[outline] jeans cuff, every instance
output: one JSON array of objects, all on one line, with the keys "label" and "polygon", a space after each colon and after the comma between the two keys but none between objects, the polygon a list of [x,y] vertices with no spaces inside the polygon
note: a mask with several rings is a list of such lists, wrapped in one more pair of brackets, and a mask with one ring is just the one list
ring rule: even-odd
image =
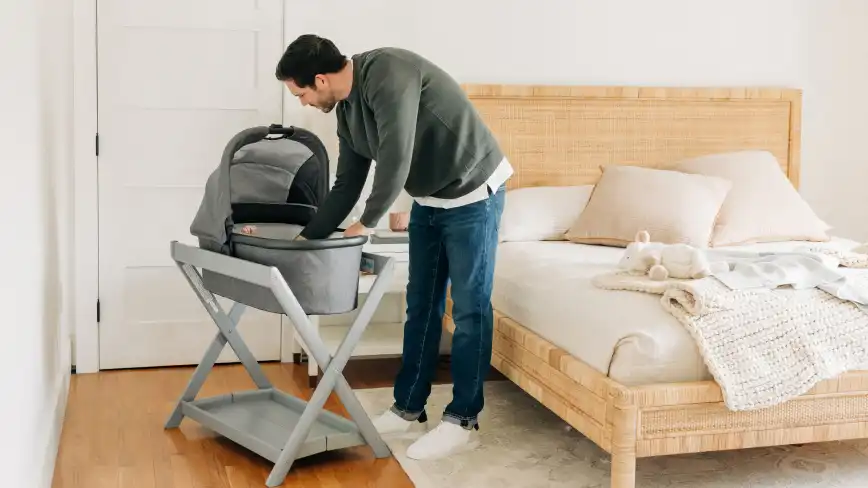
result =
[{"label": "jeans cuff", "polygon": [[452,423],[460,426],[468,430],[473,430],[471,429],[479,430],[478,422],[476,418],[462,418],[448,414],[449,413],[444,413],[441,420],[444,422]]},{"label": "jeans cuff", "polygon": [[410,421],[427,422],[427,415],[425,410],[418,412],[409,412],[401,409],[393,404],[390,409],[394,413],[400,417],[405,420]]}]

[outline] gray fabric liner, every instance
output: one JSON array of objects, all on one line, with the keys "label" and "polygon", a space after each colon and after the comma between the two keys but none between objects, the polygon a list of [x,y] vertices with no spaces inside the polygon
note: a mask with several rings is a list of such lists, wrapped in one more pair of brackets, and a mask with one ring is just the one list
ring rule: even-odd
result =
[{"label": "gray fabric liner", "polygon": [[290,187],[295,175],[287,169],[264,164],[242,163],[237,163],[230,166],[230,174],[231,188],[230,197],[231,203],[263,203],[286,202]]},{"label": "gray fabric liner", "polygon": [[199,239],[201,248],[227,253],[229,237],[226,230],[233,224],[231,217],[233,203],[285,203],[290,186],[299,168],[314,155],[309,148],[300,142],[285,138],[275,139],[266,138],[269,132],[269,127],[253,127],[239,133],[226,145],[220,164],[208,178],[203,198],[189,231]]},{"label": "gray fabric liner", "polygon": [[[263,223],[265,224],[252,224],[256,226],[255,236],[264,239],[287,241],[291,241],[299,235],[303,228],[302,226],[287,224]],[[242,224],[234,224],[232,228],[233,240],[242,239],[248,235],[242,233],[242,229],[246,226]]]}]

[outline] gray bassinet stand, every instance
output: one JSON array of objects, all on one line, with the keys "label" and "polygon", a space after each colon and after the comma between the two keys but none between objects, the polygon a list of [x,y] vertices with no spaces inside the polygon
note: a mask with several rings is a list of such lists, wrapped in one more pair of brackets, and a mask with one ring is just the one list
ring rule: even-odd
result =
[{"label": "gray bassinet stand", "polygon": [[[172,241],[171,255],[219,329],[166,424],[166,428],[176,428],[186,416],[275,463],[266,483],[270,488],[282,484],[295,459],[326,451],[366,444],[370,445],[377,458],[389,457],[390,452],[342,374],[343,369],[368,324],[390,281],[394,266],[392,258],[362,252],[363,261],[373,264],[373,272],[377,277],[353,324],[333,358],[309,321],[304,309],[277,267],[268,266]],[[202,275],[196,268],[269,291],[295,327],[324,373],[308,403],[273,387],[235,328],[247,305],[236,302],[227,315],[203,282]],[[256,390],[235,393],[196,400],[197,395],[223,348],[228,342],[257,386]],[[353,421],[324,410],[324,405],[334,389]]]}]

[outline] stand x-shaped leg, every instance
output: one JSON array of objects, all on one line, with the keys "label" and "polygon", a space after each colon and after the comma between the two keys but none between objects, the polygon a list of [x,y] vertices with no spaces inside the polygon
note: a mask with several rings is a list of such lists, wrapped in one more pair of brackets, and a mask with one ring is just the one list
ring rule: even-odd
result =
[{"label": "stand x-shaped leg", "polygon": [[227,316],[211,292],[205,289],[202,283],[201,276],[195,268],[188,264],[178,264],[178,265],[204,307],[209,313],[219,330],[194,373],[171,415],[166,423],[164,428],[177,428],[183,419],[182,402],[194,401],[196,397],[226,344],[228,343],[233,350],[256,385],[260,389],[271,389],[272,385],[260,367],[257,361],[235,329],[246,308],[243,304],[235,303]]},{"label": "stand x-shaped leg", "polygon": [[266,482],[270,488],[281,485],[323,410],[324,405],[331,392],[335,391],[349,414],[361,437],[372,449],[377,458],[389,457],[390,452],[342,374],[344,368],[389,285],[394,266],[391,258],[364,253],[364,260],[372,262],[377,278],[344,339],[333,358],[278,269],[235,259],[173,242],[172,247],[173,256],[187,280],[219,329],[218,333],[211,344],[166,424],[167,428],[177,427],[183,418],[183,405],[194,400],[223,348],[228,342],[259,389],[274,389],[236,330],[237,325],[245,305],[235,304],[227,316],[213,294],[205,288],[196,266],[270,289],[305,343],[316,362],[324,371],[323,378],[306,404],[275,464]]},{"label": "stand x-shaped leg", "polygon": [[273,487],[282,484],[313,424],[331,392],[335,391],[366,442],[370,445],[377,459],[390,456],[390,450],[382,439],[343,375],[342,371],[365,330],[386,290],[393,271],[393,260],[375,256],[366,256],[375,261],[378,276],[357,316],[333,357],[329,353],[327,348],[315,330],[304,311],[282,278],[272,288],[276,298],[308,347],[312,356],[324,372],[323,376],[302,414],[300,419],[266,482],[268,486]]}]

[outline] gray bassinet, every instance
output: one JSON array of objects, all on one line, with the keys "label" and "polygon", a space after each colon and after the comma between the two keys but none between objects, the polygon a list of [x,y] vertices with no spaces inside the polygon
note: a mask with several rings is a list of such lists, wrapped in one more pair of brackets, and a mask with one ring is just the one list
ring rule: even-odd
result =
[{"label": "gray bassinet", "polygon": [[[365,237],[344,238],[304,241],[292,241],[303,228],[295,224],[257,224],[256,235],[244,235],[239,232],[242,225],[236,224],[231,235],[234,256],[249,261],[276,267],[281,273],[306,313],[310,315],[323,315],[345,313],[355,309],[358,303],[359,270],[362,259],[362,246],[367,241]],[[259,309],[276,313],[283,313],[282,308],[270,292],[254,285],[218,274],[205,272],[203,276],[204,285],[214,293]]]},{"label": "gray bassinet", "polygon": [[[328,158],[318,138],[301,128],[254,127],[238,134],[227,144],[219,166],[207,181],[204,196],[190,230],[199,239],[199,248],[173,241],[170,253],[218,330],[167,422],[165,428],[177,428],[186,416],[275,463],[265,483],[270,487],[281,486],[295,459],[325,451],[369,444],[377,458],[388,457],[389,450],[341,373],[371,319],[390,282],[394,269],[393,258],[362,252],[367,237],[294,240],[314,214],[328,191]],[[308,402],[273,387],[236,328],[247,306],[286,315],[324,374]],[[227,343],[253,380],[257,389],[200,399],[195,398]],[[332,356],[308,316],[343,313],[356,310],[360,273],[363,269],[377,276],[342,342]],[[352,420],[324,410],[325,402],[333,391],[337,394]],[[227,313],[214,295],[225,297],[235,302]],[[254,228],[253,233],[241,231],[246,225]]]},{"label": "gray bassinet", "polygon": [[[191,226],[191,232],[198,237],[201,248],[210,250],[278,268],[307,314],[318,315],[345,313],[357,308],[359,266],[366,237],[293,241],[312,217],[328,190],[328,156],[317,137],[302,128],[273,126],[250,128],[239,133],[226,146],[220,165],[208,179],[200,207]],[[204,270],[203,285],[215,294],[273,313],[283,313],[280,305],[268,291],[242,281]],[[256,228],[252,235],[242,234],[241,230],[246,224]]]}]

